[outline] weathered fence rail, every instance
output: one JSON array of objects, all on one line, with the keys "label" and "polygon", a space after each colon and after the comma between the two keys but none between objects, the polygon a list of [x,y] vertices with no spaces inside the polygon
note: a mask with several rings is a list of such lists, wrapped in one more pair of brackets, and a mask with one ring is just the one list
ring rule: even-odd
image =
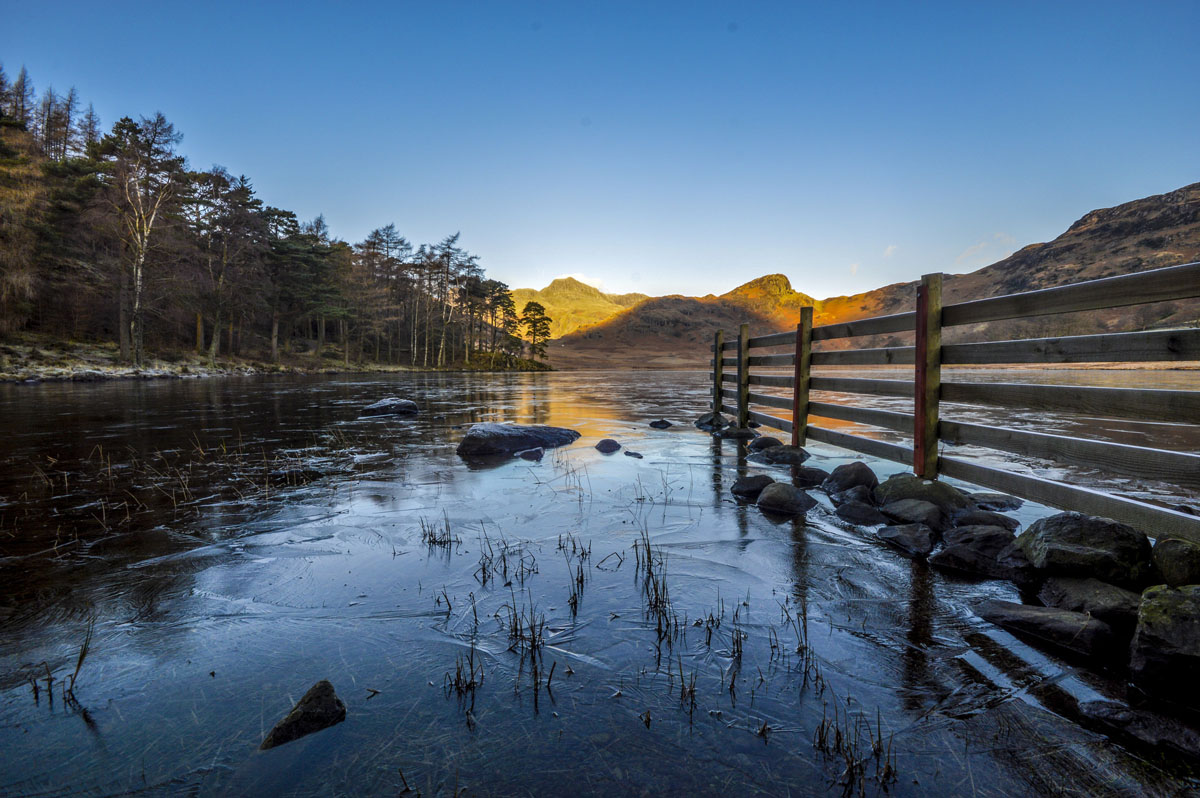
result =
[{"label": "weathered fence rail", "polygon": [[[718,330],[713,347],[713,410],[722,412],[726,398],[734,402],[739,426],[752,422],[790,433],[794,446],[813,440],[912,466],[917,475],[933,479],[942,474],[1056,507],[1109,517],[1144,528],[1150,535],[1174,535],[1200,541],[1200,517],[1136,499],[940,454],[938,443],[973,446],[1093,468],[1116,475],[1160,481],[1200,492],[1200,453],[1159,449],[996,426],[985,426],[942,417],[941,404],[979,404],[1013,409],[1081,413],[1103,418],[1200,425],[1200,391],[1028,384],[943,382],[942,365],[973,365],[1200,361],[1200,328],[942,344],[943,328],[1200,297],[1200,262],[1051,288],[946,305],[942,304],[942,274],[922,277],[915,311],[814,327],[811,308],[805,308],[795,331],[752,337],[744,323],[732,341]],[[810,400],[811,391],[911,398],[912,413]],[[813,366],[873,366],[913,365],[913,380],[812,375]],[[813,343],[903,332],[915,333],[915,345],[814,351]],[[845,421],[898,432],[912,444],[891,443],[810,423],[810,417]],[[752,367],[793,367],[792,375],[751,373]],[[793,389],[790,398],[752,390],[758,387]],[[754,406],[790,411],[790,419],[760,412]],[[788,347],[791,351],[755,354],[750,351]]]}]

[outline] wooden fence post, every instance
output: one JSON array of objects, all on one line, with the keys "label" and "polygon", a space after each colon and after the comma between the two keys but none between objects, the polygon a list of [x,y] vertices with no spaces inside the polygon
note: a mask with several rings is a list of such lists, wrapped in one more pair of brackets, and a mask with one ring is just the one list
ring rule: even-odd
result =
[{"label": "wooden fence post", "polygon": [[713,389],[712,412],[717,415],[723,412],[723,398],[722,394],[723,384],[723,353],[724,335],[723,330],[716,330],[714,337],[714,350],[715,354],[713,372]]},{"label": "wooden fence post", "polygon": [[923,275],[917,298],[915,356],[914,449],[914,474],[927,479],[936,479],[938,474],[938,436],[941,377],[941,353],[942,273]]},{"label": "wooden fence post", "polygon": [[749,326],[746,322],[739,326],[738,353],[738,375],[737,427],[742,428],[747,428],[749,419]]},{"label": "wooden fence post", "polygon": [[809,397],[809,382],[811,363],[811,344],[813,308],[810,306],[801,308],[801,319],[796,328],[795,356],[792,419],[793,425],[791,441],[792,446],[803,446],[806,440],[806,433]]}]

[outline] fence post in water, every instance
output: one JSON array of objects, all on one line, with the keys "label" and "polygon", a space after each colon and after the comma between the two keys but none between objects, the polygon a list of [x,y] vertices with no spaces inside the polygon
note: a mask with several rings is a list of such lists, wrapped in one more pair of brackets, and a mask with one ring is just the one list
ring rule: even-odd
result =
[{"label": "fence post in water", "polygon": [[806,440],[806,433],[809,397],[809,382],[811,362],[811,343],[813,310],[811,306],[801,307],[801,319],[796,329],[793,395],[792,418],[793,424],[791,442],[792,446],[802,446]]},{"label": "fence post in water", "polygon": [[941,376],[941,355],[942,273],[923,275],[917,294],[915,355],[914,452],[914,473],[921,478],[936,479],[938,474],[938,435]]},{"label": "fence post in water", "polygon": [[749,419],[749,326],[746,322],[739,326],[738,353],[737,425],[740,428],[747,428]]},{"label": "fence post in water", "polygon": [[717,330],[714,335],[714,346],[713,391],[712,412],[717,415],[723,412],[723,398],[722,394],[723,384],[723,353],[724,335],[723,330]]}]

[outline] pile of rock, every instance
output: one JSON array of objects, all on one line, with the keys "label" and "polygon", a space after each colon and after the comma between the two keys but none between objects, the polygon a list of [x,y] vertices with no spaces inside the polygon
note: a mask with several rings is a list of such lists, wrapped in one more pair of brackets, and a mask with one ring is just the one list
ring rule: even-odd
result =
[{"label": "pile of rock", "polygon": [[932,567],[967,577],[1011,580],[1040,605],[990,600],[977,607],[980,616],[1039,646],[1129,672],[1134,682],[1148,693],[1200,709],[1200,575],[1200,544],[1164,536],[1153,543],[1142,531],[1109,519],[1068,512],[1039,519],[1018,535],[1019,521],[1003,513],[1021,507],[1021,500],[1003,494],[966,492],[943,482],[925,480],[903,472],[880,482],[871,468],[861,461],[839,466],[830,473],[800,465],[808,457],[806,452],[792,461],[771,459],[771,453],[796,449],[762,437],[751,444],[751,459],[767,464],[793,464],[791,485],[777,482],[767,475],[740,476],[731,490],[740,501],[755,502],[765,511],[796,516],[818,504],[805,490],[817,487],[829,495],[838,517],[854,526],[875,528],[875,536],[907,557],[927,560]]}]

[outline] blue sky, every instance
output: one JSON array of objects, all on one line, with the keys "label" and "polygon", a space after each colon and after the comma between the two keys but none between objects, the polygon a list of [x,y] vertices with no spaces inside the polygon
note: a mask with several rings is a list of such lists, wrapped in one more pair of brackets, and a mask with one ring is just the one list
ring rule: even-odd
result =
[{"label": "blue sky", "polygon": [[219,164],[250,177],[265,200],[309,218],[323,212],[336,234],[352,242],[391,221],[412,241],[432,241],[457,230],[491,275],[516,287],[539,287],[560,274],[581,274],[615,292],[717,294],[764,273],[783,272],[797,289],[820,298],[865,290],[932,271],[961,272],[981,267],[1026,244],[1053,238],[1085,212],[1200,181],[1200,61],[1200,3],[999,3],[427,2],[408,3],[5,3],[0,27],[0,60],[11,77],[25,64],[39,90],[75,86],[105,122],[161,110],[185,135],[182,148],[194,169]]}]

